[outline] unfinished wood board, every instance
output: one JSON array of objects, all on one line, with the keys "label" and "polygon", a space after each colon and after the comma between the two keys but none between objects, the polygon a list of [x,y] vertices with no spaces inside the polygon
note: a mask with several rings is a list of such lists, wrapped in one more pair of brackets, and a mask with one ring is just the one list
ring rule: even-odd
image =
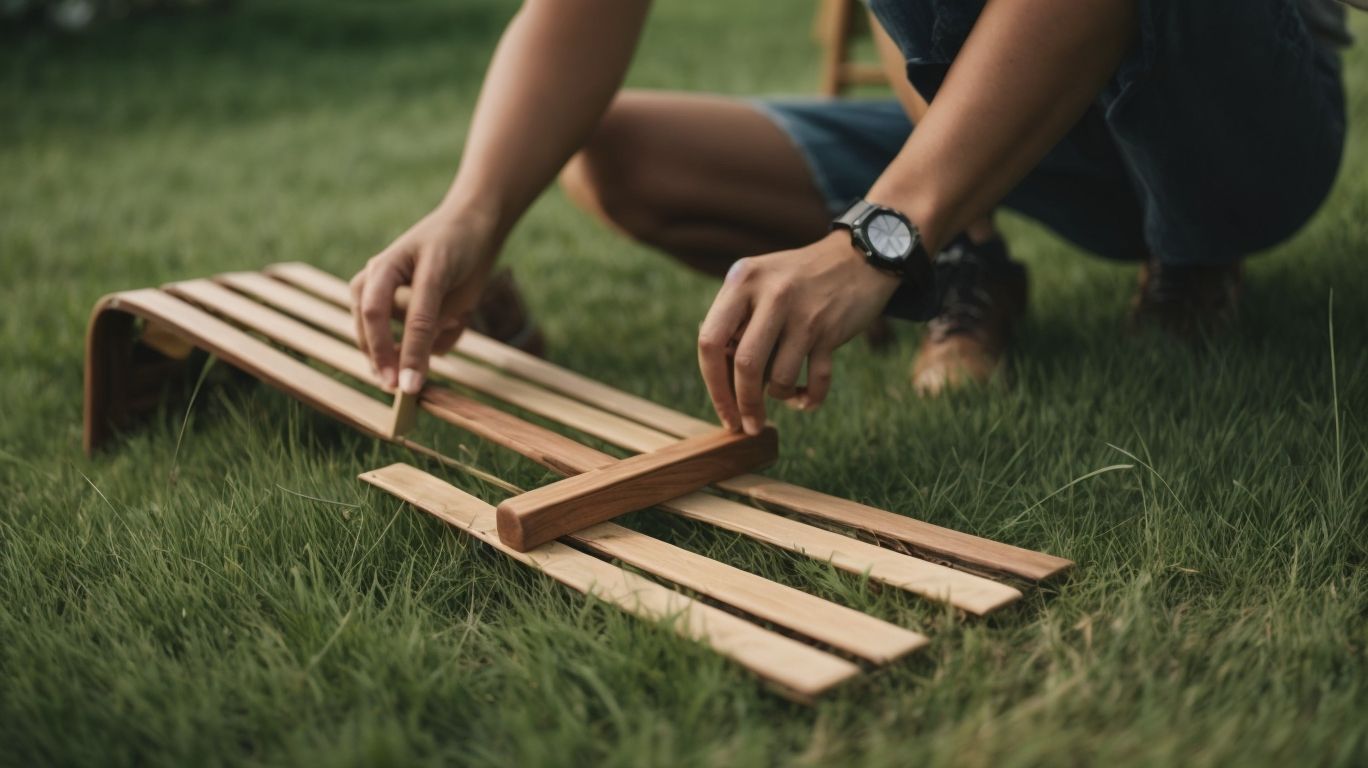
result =
[{"label": "unfinished wood board", "polygon": [[771,427],[756,435],[739,434],[720,429],[603,466],[506,500],[497,506],[498,531],[502,542],[522,551],[586,527],[632,511],[640,510],[700,489],[712,483],[772,463],[777,456],[777,434]]},{"label": "unfinished wood board", "polygon": [[[947,602],[974,615],[990,613],[1022,597],[1020,590],[985,578],[908,556],[710,494],[694,493],[662,503],[660,508],[832,564],[841,569],[932,599]],[[565,475],[589,471],[616,461],[613,457],[499,410],[441,389],[424,392],[423,407],[428,413],[509,448]]]},{"label": "unfinished wood board", "polygon": [[[461,353],[544,387],[552,392],[507,385],[516,379],[471,373],[464,365],[449,368],[453,380],[634,452],[654,450],[676,438],[699,434],[717,427],[605,385],[469,331],[463,334],[456,349]],[[1070,560],[972,535],[759,475],[744,475],[716,484],[719,488],[800,514],[827,520],[902,542],[918,553],[1034,580],[1047,579],[1073,566]],[[345,283],[334,276],[306,264],[284,264],[268,268],[268,273],[343,306],[350,300]],[[321,307],[315,299],[297,305],[312,321],[337,333],[350,334],[351,324],[343,310]],[[260,279],[247,291],[274,290],[275,299],[262,295],[263,300],[295,301],[278,290],[259,285]],[[584,404],[603,409],[586,411]]]},{"label": "unfinished wood board", "polygon": [[860,673],[857,665],[750,623],[555,541],[524,553],[505,546],[495,533],[495,508],[411,466],[398,464],[362,474],[361,479],[389,492],[459,528],[515,560],[535,568],[566,585],[647,620],[663,622],[682,635],[701,642],[800,699],[809,700]]},{"label": "unfinished wood board", "polygon": [[[677,438],[631,420],[607,413],[594,407],[520,379],[456,356],[433,356],[430,361],[431,371],[464,386],[554,420],[564,425],[636,452],[654,451],[676,442]],[[273,279],[252,273],[232,273],[216,276],[216,280],[351,342],[356,343],[355,323],[347,311]],[[719,428],[700,421],[703,427],[689,436],[703,434]]]},{"label": "unfinished wood board", "polygon": [[[571,538],[608,555],[784,627],[870,661],[881,664],[921,647],[926,642],[923,636],[801,592],[613,524],[601,524],[573,534]],[[207,280],[194,280],[169,285],[165,288],[296,351],[378,388],[379,382],[360,350]],[[613,458],[562,437],[561,455],[574,455],[579,462],[610,462]],[[404,446],[449,464],[450,460],[426,447],[404,440]],[[543,464],[554,459],[543,455]]]},{"label": "unfinished wood board", "polygon": [[614,558],[751,614],[874,663],[887,663],[925,646],[929,641],[923,635],[731,566],[613,523],[603,523],[577,532],[568,537],[602,554]]}]

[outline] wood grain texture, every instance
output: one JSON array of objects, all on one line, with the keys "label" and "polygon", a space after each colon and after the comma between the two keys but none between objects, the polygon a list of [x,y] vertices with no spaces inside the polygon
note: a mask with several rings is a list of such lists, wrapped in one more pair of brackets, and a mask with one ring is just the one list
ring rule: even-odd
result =
[{"label": "wood grain texture", "polygon": [[923,635],[701,555],[613,523],[602,523],[569,535],[572,539],[599,553],[616,559],[758,617],[876,664],[885,664],[926,646],[929,640]]},{"label": "wood grain texture", "polygon": [[[588,378],[475,333],[466,332],[457,344],[457,352],[546,388],[541,395],[503,387],[504,380],[486,374],[468,386],[627,449],[640,452],[654,450],[673,438],[702,434],[715,426]],[[1072,568],[1072,561],[928,523],[921,520],[758,475],[743,475],[717,484],[718,488],[805,516],[831,521],[899,542],[924,555],[1032,580],[1048,579]],[[345,283],[333,275],[306,264],[286,264],[267,268],[271,274],[344,307],[349,299]],[[317,322],[338,326],[348,313],[333,307],[341,317],[319,312]],[[579,400],[580,409],[567,408],[563,400]],[[603,410],[584,413],[584,404]],[[558,392],[561,398],[545,397]]]},{"label": "wood grain texture", "polygon": [[[908,556],[710,494],[694,493],[659,504],[659,508],[829,563],[834,566],[936,601],[945,601],[971,614],[984,615],[1020,599],[1021,591],[986,578]],[[615,458],[497,409],[441,389],[425,391],[422,406],[430,414],[518,452],[558,472],[574,475],[611,464]]]},{"label": "wood grain texture", "polygon": [[758,435],[739,434],[720,429],[603,466],[506,500],[497,507],[498,532],[503,542],[521,552],[579,529],[695,491],[712,483],[772,463],[778,455],[776,430],[767,427]]},{"label": "wood grain texture", "polygon": [[460,529],[514,559],[539,570],[563,584],[647,620],[661,622],[685,637],[699,641],[797,698],[807,702],[860,673],[857,665],[763,628],[555,541],[524,553],[503,544],[495,534],[495,508],[409,465],[397,464],[360,475],[361,479],[393,494]]},{"label": "wood grain texture", "polygon": [[[884,663],[926,645],[924,636],[696,554],[613,524],[600,524],[570,536],[591,548],[811,638],[876,663]],[[195,280],[169,285],[166,289],[294,350],[378,388],[379,383],[360,350],[253,301],[212,281]],[[568,456],[582,465],[607,466],[614,458],[550,432],[557,440],[551,453]],[[494,409],[485,418],[517,440],[522,421]],[[449,465],[462,466],[424,446],[402,439],[404,446]],[[532,443],[525,439],[519,446],[522,451],[533,450]],[[554,460],[549,452],[539,458],[544,465]]]},{"label": "wood grain texture", "polygon": [[392,417],[388,437],[394,439],[404,436],[416,426],[419,396],[399,390],[395,394],[392,407]]},{"label": "wood grain texture", "polygon": [[97,303],[96,314],[120,312],[167,324],[209,353],[321,411],[368,434],[383,437],[388,428],[390,419],[388,406],[320,372],[213,316],[167,293],[152,288],[111,294]]}]

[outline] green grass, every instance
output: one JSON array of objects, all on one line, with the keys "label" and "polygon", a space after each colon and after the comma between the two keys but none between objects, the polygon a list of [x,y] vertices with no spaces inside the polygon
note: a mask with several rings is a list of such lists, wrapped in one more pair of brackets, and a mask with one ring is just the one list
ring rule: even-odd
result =
[{"label": "green grass", "polygon": [[[347,274],[438,199],[455,164],[482,68],[511,2],[271,3],[245,0],[226,11],[152,17],[69,39],[7,33],[0,40],[0,700],[0,764],[231,764],[716,765],[1364,764],[1368,757],[1368,456],[1362,419],[1368,406],[1368,190],[1368,48],[1351,51],[1346,65],[1355,128],[1339,184],[1326,208],[1298,238],[1251,262],[1241,332],[1201,355],[1119,333],[1134,269],[1087,258],[1023,221],[1007,221],[1015,250],[1032,268],[1034,306],[1022,334],[1018,386],[920,403],[905,383],[916,334],[905,328],[892,355],[843,350],[832,400],[818,415],[777,414],[785,452],[773,475],[975,533],[1076,558],[1076,574],[989,621],[971,621],[814,564],[649,512],[632,522],[713,556],[931,634],[929,651],[857,682],[811,709],[785,703],[709,651],[572,594],[353,479],[359,471],[409,457],[363,438],[267,389],[215,375],[191,407],[170,406],[94,460],[79,454],[83,321],[101,293],[296,258]],[[550,336],[553,360],[698,415],[708,414],[691,343],[715,286],[601,230],[552,191],[533,210],[506,250]],[[817,79],[808,8],[787,2],[660,2],[631,80],[636,85],[746,93],[806,92]],[[530,463],[448,430],[442,446],[527,487],[547,479]],[[495,492],[454,474],[450,481],[493,500]]]}]

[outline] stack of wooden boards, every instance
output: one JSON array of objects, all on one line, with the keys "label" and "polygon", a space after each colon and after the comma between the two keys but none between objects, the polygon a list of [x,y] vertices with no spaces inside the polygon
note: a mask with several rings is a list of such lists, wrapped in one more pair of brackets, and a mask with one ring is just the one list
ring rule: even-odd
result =
[{"label": "stack of wooden boards", "polygon": [[[925,636],[612,523],[601,523],[522,553],[501,543],[497,535],[494,507],[413,466],[398,464],[362,474],[363,478],[579,591],[701,641],[796,699],[810,700],[871,666],[883,665],[926,645]],[[451,463],[450,458],[393,431],[393,414],[367,361],[356,347],[348,287],[341,279],[305,264],[288,262],[257,273],[236,273],[107,295],[95,307],[87,336],[84,445],[90,453],[126,420],[148,346],[174,356],[196,346],[366,434],[398,443],[430,458]],[[1065,559],[996,542],[757,475],[741,475],[715,484],[718,493],[698,491],[664,502],[658,508],[864,576],[868,580],[952,605],[971,615],[984,615],[1020,599],[1020,589],[980,574],[993,573],[1024,584],[1050,578],[1073,565]],[[429,384],[418,403],[427,414],[499,443],[567,477],[611,466],[619,459],[461,393],[472,391],[632,452],[650,452],[718,429],[713,425],[607,386],[468,331],[452,354],[432,357],[431,375],[452,385]],[[828,528],[845,527],[902,547],[900,552]],[[742,497],[788,514],[762,510],[735,498]],[[618,566],[616,561],[658,578],[654,581]],[[826,527],[816,527],[794,518],[819,519]],[[700,595],[691,598],[670,583]]]}]

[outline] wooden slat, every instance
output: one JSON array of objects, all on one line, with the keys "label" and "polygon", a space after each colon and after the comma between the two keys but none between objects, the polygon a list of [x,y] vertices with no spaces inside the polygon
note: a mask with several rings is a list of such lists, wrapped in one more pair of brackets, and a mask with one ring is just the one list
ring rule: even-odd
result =
[{"label": "wooden slat", "polygon": [[[654,451],[677,441],[676,437],[622,417],[613,415],[569,397],[455,356],[433,356],[430,362],[431,369],[444,377],[470,388],[636,452]],[[230,273],[217,276],[216,280],[354,343],[356,339],[355,325],[347,311],[335,305],[324,302],[280,282],[255,273]],[[717,430],[716,426],[699,420],[701,427],[684,436],[695,436]]]},{"label": "wooden slat", "polygon": [[874,663],[887,663],[925,646],[929,641],[923,635],[726,564],[711,559],[613,523],[603,523],[577,532],[569,537],[592,549],[759,617]]},{"label": "wooden slat", "polygon": [[[458,382],[622,447],[639,452],[654,450],[674,438],[695,435],[717,428],[707,422],[670,410],[469,331],[458,341],[457,352],[537,384],[551,392],[522,390],[506,385],[515,379],[480,376]],[[719,488],[806,516],[828,520],[904,543],[914,550],[931,556],[1033,580],[1044,580],[1071,568],[1071,560],[975,536],[860,503],[761,476],[745,475],[716,484]],[[306,264],[295,263],[269,267],[268,273],[345,307],[350,299],[344,281]],[[296,306],[305,318],[344,336],[353,333],[347,313],[308,297]],[[260,294],[263,300],[292,302],[289,292],[256,284],[244,291],[271,290],[275,298]],[[603,409],[599,411],[568,406],[567,399]]]},{"label": "wooden slat", "polygon": [[[574,534],[571,538],[608,555],[827,644],[875,663],[884,663],[924,646],[927,640],[919,634],[679,548],[613,524],[601,524]],[[165,288],[274,340],[374,387],[380,383],[358,349],[205,279],[172,284]],[[580,465],[611,462],[612,458],[556,434],[564,443],[556,446],[558,454],[572,456]],[[433,451],[404,440],[405,446],[433,456]],[[540,458],[544,464],[555,459],[548,455]]]},{"label": "wooden slat", "polygon": [[653,451],[615,462],[505,500],[497,508],[498,532],[503,543],[522,551],[631,511],[641,510],[700,489],[712,483],[772,463],[777,456],[777,434],[771,427],[756,435],[739,434],[720,429],[705,435],[681,440]]},{"label": "wooden slat", "polygon": [[810,700],[860,672],[857,665],[755,625],[555,541],[523,554],[503,544],[495,533],[495,516],[493,507],[409,465],[397,464],[360,475],[361,479],[387,491],[461,529],[513,559],[537,569],[568,586],[645,619],[664,622],[682,635],[703,643],[802,700]]},{"label": "wooden slat", "polygon": [[209,314],[159,290],[145,289],[114,294],[102,300],[103,309],[127,312],[167,324],[209,353],[321,411],[371,435],[383,436],[390,420],[388,406],[304,364]]},{"label": "wooden slat", "polygon": [[[927,562],[710,494],[694,493],[659,504],[660,508],[832,564],[836,567],[934,600],[945,601],[972,614],[983,615],[1020,599],[1020,591],[1010,586],[938,564]],[[615,458],[499,410],[441,389],[428,389],[423,396],[423,408],[435,416],[516,451],[556,471],[574,475],[611,464]]]}]

